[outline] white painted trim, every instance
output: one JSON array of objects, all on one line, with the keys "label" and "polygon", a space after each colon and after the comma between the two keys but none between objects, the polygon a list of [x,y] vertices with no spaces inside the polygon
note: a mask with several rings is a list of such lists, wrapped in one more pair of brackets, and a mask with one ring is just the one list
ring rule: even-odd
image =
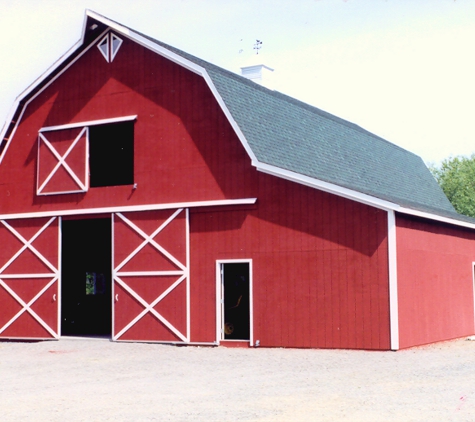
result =
[{"label": "white painted trim", "polygon": [[19,318],[23,313],[28,312],[44,329],[50,333],[53,338],[57,338],[58,337],[57,333],[30,307],[58,280],[58,276],[54,276],[50,282],[48,283],[27,303],[18,296],[13,289],[12,289],[4,282],[0,275],[0,285],[21,305],[22,309],[18,311],[16,315],[11,318],[4,326],[0,328],[0,336],[2,332],[3,332]]},{"label": "white painted trim", "polygon": [[473,298],[473,304],[474,320],[474,324],[473,333],[475,333],[475,262],[472,262],[472,280]]},{"label": "white painted trim", "polygon": [[215,86],[206,70],[206,69],[165,48],[135,32],[89,10],[86,10],[86,20],[88,16],[101,22],[142,46],[203,77],[234,130],[253,163],[258,162],[253,151],[250,147],[248,142]]},{"label": "white painted trim", "polygon": [[[110,41],[109,39],[110,47],[110,57],[111,57],[110,61],[112,62],[116,56],[123,42],[123,40],[116,35],[114,33],[110,32]],[[116,49],[114,49],[114,40],[118,40],[120,42],[119,43]]]},{"label": "white painted trim", "polygon": [[119,264],[115,269],[116,273],[128,262],[141,250],[148,244],[149,244],[166,257],[178,267],[181,268],[182,272],[186,271],[186,267],[177,259],[156,242],[155,243],[154,238],[172,221],[184,210],[180,208],[174,213],[162,224],[149,236],[144,232],[136,225],[122,214],[120,213],[116,213],[122,220],[138,234],[144,238],[144,241]]},{"label": "white painted trim", "polygon": [[[22,308],[5,324],[0,329],[0,335],[20,317],[23,313],[27,312],[54,338],[59,338],[58,326],[56,331],[45,322],[31,307],[55,282],[59,287],[59,281],[60,275],[58,262],[58,269],[38,251],[32,244],[51,224],[57,217],[53,217],[48,221],[27,241],[16,229],[11,226],[4,220],[0,220],[0,223],[24,245],[4,264],[0,270],[0,284],[6,292],[19,303]],[[51,273],[33,273],[29,274],[25,273],[7,274],[2,274],[27,248],[45,265],[51,270]],[[27,303],[20,298],[13,289],[6,284],[3,280],[12,279],[23,279],[21,278],[52,279]]]},{"label": "white painted trim", "polygon": [[215,292],[216,298],[216,338],[215,342],[219,345],[220,342],[223,336],[222,329],[224,325],[223,320],[223,306],[222,285],[223,281],[222,276],[222,269],[220,261],[216,261],[216,274],[215,272],[216,280],[216,294]]},{"label": "white painted trim", "polygon": [[150,304],[146,301],[120,278],[116,276],[113,282],[117,283],[133,297],[144,307],[144,310],[138,315],[118,333],[113,335],[113,340],[117,340],[134,325],[148,313],[150,313],[154,316],[164,325],[186,344],[187,338],[164,317],[154,309],[156,305],[182,282],[187,277],[184,275],[177,280],[157,298]]},{"label": "white painted trim", "polygon": [[[190,325],[189,312],[190,306],[189,281],[189,268],[186,266],[190,263],[189,256],[189,232],[188,209],[186,209],[185,227],[186,245],[186,259],[185,264],[182,263],[153,239],[183,212],[183,207],[174,211],[151,235],[146,234],[135,224],[121,213],[115,214],[136,233],[143,237],[144,241],[136,248],[118,265],[113,267],[113,282],[118,284],[145,308],[119,332],[112,331],[112,339],[116,341],[140,320],[149,313],[157,319],[180,339],[185,343],[189,343],[190,339]],[[162,315],[153,308],[172,291],[184,281],[186,286],[185,309],[187,321],[186,324],[186,334],[182,333]],[[181,270],[173,271],[143,271],[119,272],[127,263],[143,249],[147,244],[151,245],[161,254],[176,265]],[[170,276],[168,275],[178,276],[177,280],[156,298],[152,303],[148,303],[123,280],[122,277],[131,276]]]},{"label": "white painted trim", "polygon": [[4,220],[0,220],[0,221],[23,245],[13,256],[0,270],[0,276],[4,271],[4,270],[10,266],[16,259],[19,256],[27,249],[28,249],[46,266],[52,271],[52,274],[57,274],[57,268],[48,261],[32,244],[36,238],[40,236],[50,225],[57,217],[52,217],[31,239],[27,241],[21,234]]},{"label": "white painted trim", "polygon": [[223,295],[224,285],[223,287],[224,280],[222,272],[223,264],[246,263],[249,265],[249,323],[250,335],[249,340],[235,340],[238,341],[250,342],[250,346],[254,346],[254,326],[253,321],[254,317],[253,312],[253,270],[252,259],[220,259],[216,261],[216,341],[219,346],[221,341],[230,341],[225,339],[224,338],[224,299]]},{"label": "white painted trim", "polygon": [[270,165],[268,164],[260,163],[256,166],[258,171],[285,179],[294,182],[311,187],[349,199],[385,210],[389,210],[399,208],[397,204],[393,203],[343,187],[294,172]]},{"label": "white painted trim", "polygon": [[397,248],[396,241],[397,237],[396,232],[397,231],[396,224],[395,212],[391,210],[387,212],[388,224],[388,258],[389,292],[389,302],[390,324],[390,344],[391,350],[399,350],[399,329],[398,306],[398,293],[397,270]]},{"label": "white painted trim", "polygon": [[[101,54],[108,63],[111,61],[109,56],[110,54],[109,42],[110,43],[109,33],[108,33],[96,44],[98,49],[99,50]],[[105,47],[105,52],[101,47],[103,44]]]},{"label": "white painted trim", "polygon": [[137,120],[138,115],[126,115],[128,116],[123,116],[87,121],[77,122],[61,125],[56,125],[52,126],[44,127],[39,130],[40,133],[51,131],[56,131],[75,128],[86,127],[116,123],[131,121]]},{"label": "white painted trim", "polygon": [[[62,156],[43,134],[40,131],[38,139],[38,157],[37,168],[38,166],[37,175],[37,195],[49,195],[61,193],[86,192],[88,189],[88,140],[88,128],[84,127],[75,138],[67,150]],[[79,188],[79,190],[71,191],[43,192],[43,190],[61,166],[63,167]],[[84,136],[85,135],[84,141],[86,144],[84,161],[85,159],[85,165],[84,184],[66,162],[66,159],[74,148]],[[39,153],[41,141],[50,151],[58,161],[53,169],[40,186],[39,174],[40,162],[40,155]]]},{"label": "white painted trim", "polygon": [[58,216],[91,215],[96,214],[103,214],[124,212],[149,211],[183,208],[195,208],[221,206],[246,205],[256,204],[257,198],[244,198],[242,199],[212,200],[208,201],[186,202],[175,203],[153,204],[127,206],[105,207],[81,209],[73,209],[37,212],[10,214],[4,214],[0,215],[0,220],[5,220],[27,218],[36,218]]},{"label": "white painted trim", "polygon": [[458,220],[429,213],[415,210],[403,207],[399,207],[394,211],[400,212],[398,213],[410,215],[441,222],[466,228],[475,229],[475,224]]},{"label": "white painted trim", "polygon": [[115,234],[114,227],[115,215],[116,214],[112,213],[111,218],[111,282],[111,307],[112,313],[111,320],[112,318],[111,325],[111,338],[114,339],[115,327],[115,285],[114,281],[116,276],[115,269],[115,256],[114,258],[115,250]]},{"label": "white painted trim", "polygon": [[186,275],[186,319],[187,323],[186,334],[187,342],[189,343],[191,339],[191,287],[190,276],[191,272],[190,265],[191,260],[190,255],[191,250],[190,241],[190,221],[189,210],[187,207],[185,210],[186,214],[186,218],[185,222],[186,226],[186,264],[185,262],[187,274]]},{"label": "white painted trim", "polygon": [[62,276],[62,219],[60,216],[58,219],[58,285],[57,290],[58,288],[57,298],[58,308],[57,312],[58,318],[57,324],[58,324],[57,328],[58,338],[61,337],[61,331],[62,309],[62,281],[63,283]]}]

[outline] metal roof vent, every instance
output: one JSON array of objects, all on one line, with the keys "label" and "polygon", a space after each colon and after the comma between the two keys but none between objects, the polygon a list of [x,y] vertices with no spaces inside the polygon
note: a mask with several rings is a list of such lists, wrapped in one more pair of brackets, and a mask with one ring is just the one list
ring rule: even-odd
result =
[{"label": "metal roof vent", "polygon": [[262,64],[256,64],[258,65],[253,65],[241,67],[241,75],[257,83],[270,89],[273,89],[273,75],[274,69]]}]

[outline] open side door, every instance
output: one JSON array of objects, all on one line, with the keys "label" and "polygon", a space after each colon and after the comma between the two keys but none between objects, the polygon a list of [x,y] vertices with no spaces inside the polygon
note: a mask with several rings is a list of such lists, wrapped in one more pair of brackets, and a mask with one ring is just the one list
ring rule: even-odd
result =
[{"label": "open side door", "polygon": [[60,301],[58,296],[59,270],[59,217],[46,218],[0,220],[0,338],[19,339],[57,339],[59,335],[59,305]]},{"label": "open side door", "polygon": [[113,340],[182,343],[190,342],[189,267],[189,234],[188,209],[167,210],[121,213],[114,214],[113,221]]}]

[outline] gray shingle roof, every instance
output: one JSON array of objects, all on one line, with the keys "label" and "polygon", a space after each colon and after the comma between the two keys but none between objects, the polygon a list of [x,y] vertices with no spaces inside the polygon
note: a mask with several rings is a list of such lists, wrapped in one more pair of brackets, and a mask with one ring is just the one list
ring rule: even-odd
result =
[{"label": "gray shingle roof", "polygon": [[221,97],[246,138],[257,159],[261,162],[395,203],[404,207],[471,222],[475,221],[457,213],[429,171],[420,157],[385,140],[352,123],[339,118],[324,111],[278,92],[270,90],[242,77],[140,33],[153,42],[206,69]]}]

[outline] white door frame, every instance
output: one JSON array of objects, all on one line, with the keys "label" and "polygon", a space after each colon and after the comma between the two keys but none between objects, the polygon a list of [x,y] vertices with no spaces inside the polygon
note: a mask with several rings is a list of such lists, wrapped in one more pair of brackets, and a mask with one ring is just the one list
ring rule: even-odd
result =
[{"label": "white door frame", "polygon": [[[224,322],[224,315],[223,284],[222,269],[223,264],[242,264],[247,263],[249,266],[249,321],[250,337],[249,335],[250,346],[254,346],[253,321],[253,272],[252,259],[225,259],[225,260],[216,260],[216,343],[218,344],[225,339],[223,338]],[[225,340],[228,341],[242,341],[240,340]]]}]

